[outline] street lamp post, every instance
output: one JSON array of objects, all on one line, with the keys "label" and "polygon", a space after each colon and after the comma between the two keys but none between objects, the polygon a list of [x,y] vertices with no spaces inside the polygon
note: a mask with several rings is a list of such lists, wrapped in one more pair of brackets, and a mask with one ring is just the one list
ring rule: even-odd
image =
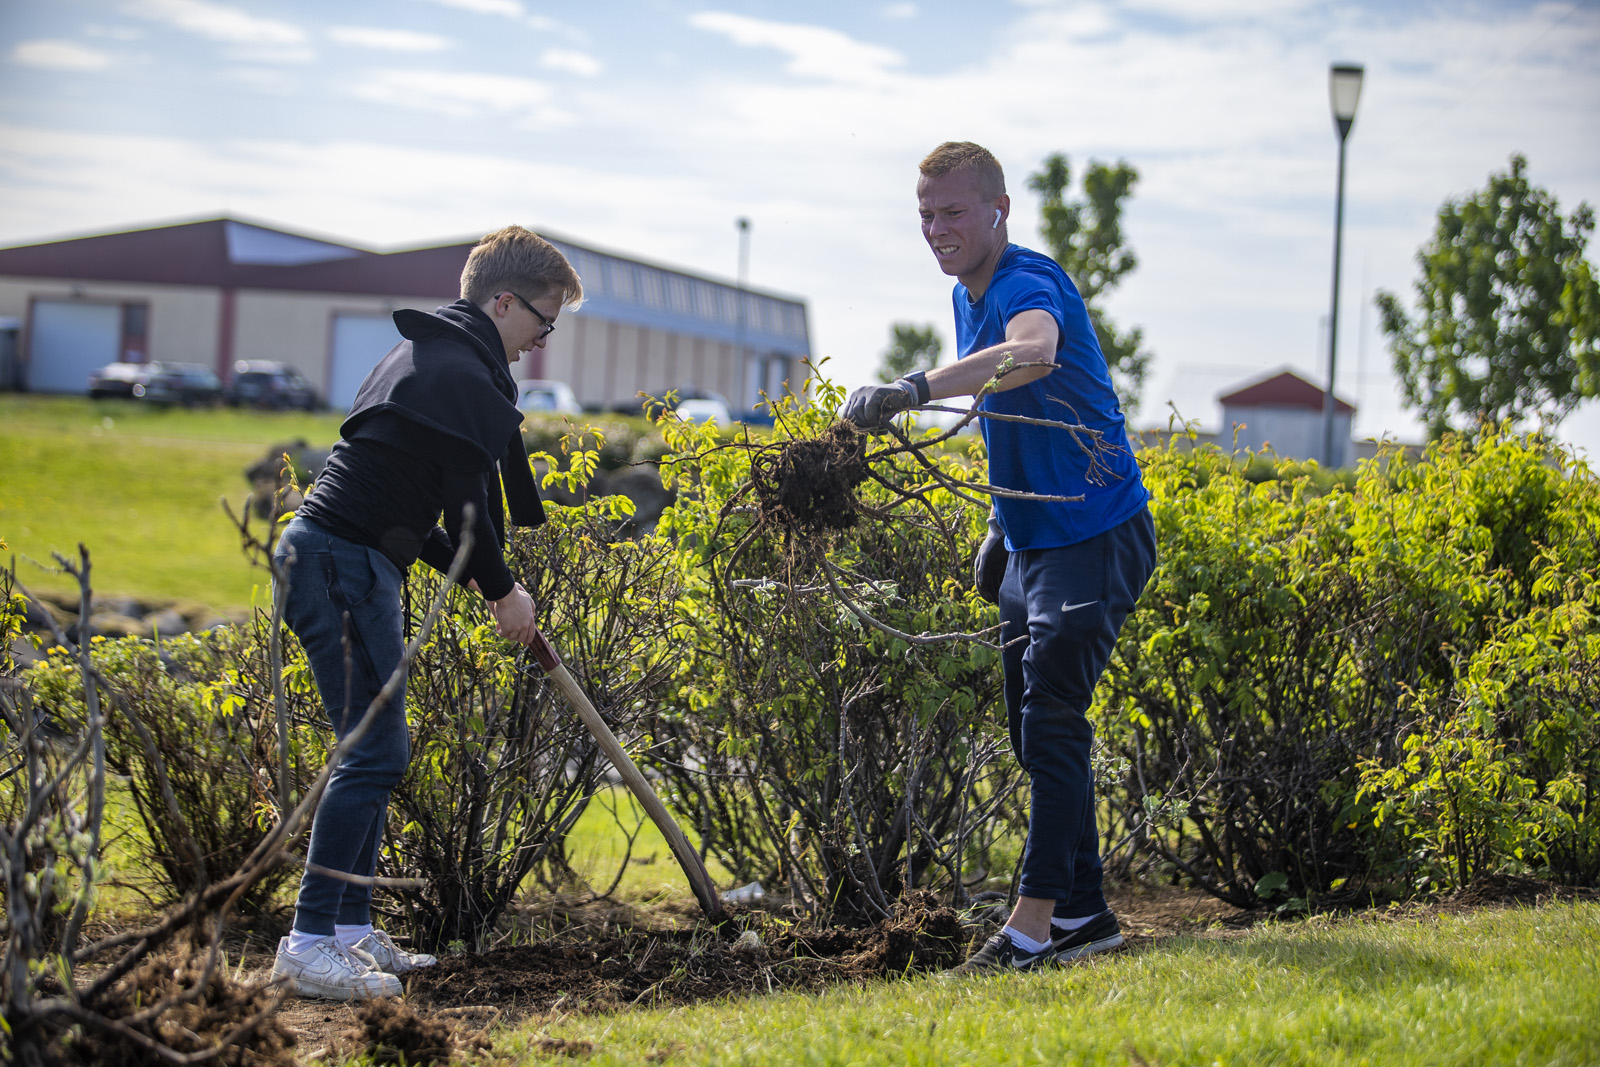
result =
[{"label": "street lamp post", "polygon": [[[737,300],[735,358],[737,362],[734,374],[739,374],[738,365],[742,365],[747,380],[751,374],[750,363],[745,350],[746,318],[746,292],[749,261],[750,219],[742,216],[736,219],[736,225],[739,235],[739,245],[737,279]],[[756,392],[747,381],[747,392],[752,393]],[[756,389],[761,387],[758,381]]]},{"label": "street lamp post", "polygon": [[1344,197],[1345,154],[1346,140],[1353,125],[1364,74],[1363,66],[1355,64],[1333,64],[1330,69],[1330,103],[1339,140],[1338,169],[1331,306],[1329,315],[1328,374],[1323,410],[1323,461],[1331,468],[1335,460],[1334,444],[1335,402],[1334,389],[1338,332],[1338,319]]}]

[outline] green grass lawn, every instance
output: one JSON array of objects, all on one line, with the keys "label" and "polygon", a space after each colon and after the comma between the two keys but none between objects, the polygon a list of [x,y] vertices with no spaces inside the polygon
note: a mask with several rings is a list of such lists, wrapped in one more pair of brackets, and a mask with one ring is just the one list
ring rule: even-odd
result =
[{"label": "green grass lawn", "polygon": [[[620,901],[646,905],[679,904],[691,913],[697,905],[690,885],[661,833],[625,786],[601,787],[566,839],[565,845],[568,864],[597,893],[605,892],[615,879],[617,885],[611,896]],[[708,872],[718,887],[731,888],[731,874],[713,857],[706,857]],[[692,844],[699,838],[686,826]],[[633,835],[631,850],[627,837]]]},{"label": "green grass lawn", "polygon": [[247,606],[264,575],[248,565],[219,502],[226,497],[237,509],[250,490],[242,472],[272,445],[300,438],[324,448],[336,440],[340,414],[269,413],[222,408],[206,410],[156,409],[136,402],[94,401],[83,398],[0,395],[0,533],[17,557],[20,580],[41,591],[71,591],[75,586],[65,575],[44,573],[26,560],[50,563],[52,551],[75,557],[79,541],[90,548],[95,592],[195,601],[229,612]]},{"label": "green grass lawn", "polygon": [[677,1065],[781,1064],[918,1065],[953,1064],[1257,1065],[1579,1065],[1600,1063],[1600,905],[1587,903],[1390,921],[1379,918],[1264,926],[1237,936],[1180,938],[1048,973],[951,982],[931,976],[834,990],[820,995],[781,995],[686,1008],[530,1022],[497,1038],[495,1049],[515,1062],[532,1062],[540,1039],[593,1042],[591,1065],[637,1064],[652,1056]]}]

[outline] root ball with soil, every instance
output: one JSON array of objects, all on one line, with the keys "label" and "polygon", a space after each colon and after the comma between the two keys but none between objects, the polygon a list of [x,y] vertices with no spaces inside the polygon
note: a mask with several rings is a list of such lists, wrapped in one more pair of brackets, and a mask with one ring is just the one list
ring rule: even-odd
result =
[{"label": "root ball with soil", "polygon": [[760,523],[774,528],[812,534],[849,528],[857,522],[860,510],[855,490],[867,477],[866,436],[844,422],[833,423],[820,437],[794,439],[752,456],[750,478],[758,499]]}]

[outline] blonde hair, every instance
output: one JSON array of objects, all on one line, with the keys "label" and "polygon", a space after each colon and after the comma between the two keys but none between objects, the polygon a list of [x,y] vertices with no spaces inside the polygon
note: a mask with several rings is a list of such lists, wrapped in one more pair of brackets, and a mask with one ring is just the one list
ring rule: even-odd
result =
[{"label": "blonde hair", "polygon": [[929,153],[919,164],[920,174],[925,178],[937,178],[957,171],[970,170],[976,180],[979,194],[985,200],[995,200],[1006,194],[1003,170],[995,156],[983,147],[971,142],[945,142]]},{"label": "blonde hair", "polygon": [[511,225],[484,236],[470,252],[460,279],[460,297],[480,306],[500,292],[513,291],[531,301],[553,294],[560,294],[562,307],[577,309],[583,301],[583,287],[579,277],[562,253],[547,241],[522,226]]}]

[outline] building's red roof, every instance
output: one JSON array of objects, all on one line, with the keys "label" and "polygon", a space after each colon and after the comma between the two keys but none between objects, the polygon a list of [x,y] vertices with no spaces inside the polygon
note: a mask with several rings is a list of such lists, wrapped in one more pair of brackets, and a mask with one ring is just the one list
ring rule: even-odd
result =
[{"label": "building's red roof", "polygon": [[[1285,370],[1219,397],[1219,402],[1232,407],[1297,407],[1319,412],[1323,410],[1325,395],[1324,389],[1289,370]],[[1335,395],[1335,411],[1341,414],[1353,414],[1356,408]]]},{"label": "building's red roof", "polygon": [[106,281],[156,283],[231,288],[279,289],[443,298],[458,292],[460,274],[474,242],[384,254],[228,219],[203,221],[0,249],[0,275]]}]

